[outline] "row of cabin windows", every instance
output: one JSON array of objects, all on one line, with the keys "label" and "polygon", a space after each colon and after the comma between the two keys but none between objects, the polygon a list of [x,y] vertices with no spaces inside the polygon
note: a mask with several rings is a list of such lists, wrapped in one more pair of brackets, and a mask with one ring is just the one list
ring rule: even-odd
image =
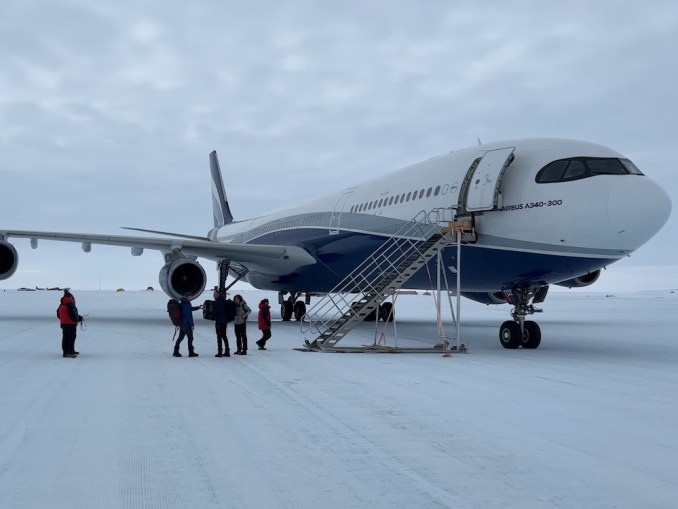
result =
[{"label": "row of cabin windows", "polygon": [[629,159],[607,158],[590,158],[578,157],[554,161],[548,164],[537,173],[535,180],[538,183],[551,183],[577,180],[599,175],[644,175]]},{"label": "row of cabin windows", "polygon": [[416,200],[424,197],[437,196],[442,192],[443,194],[447,193],[448,186],[447,184],[443,186],[430,187],[426,189],[417,190],[371,201],[351,206],[350,213],[358,213],[384,207]]},{"label": "row of cabin windows", "polygon": [[321,218],[321,213],[309,214],[302,216],[266,224],[267,225],[260,226],[252,230],[249,235],[250,239],[259,236],[272,231],[294,227],[300,226],[302,224],[310,224],[314,223],[317,224]]}]

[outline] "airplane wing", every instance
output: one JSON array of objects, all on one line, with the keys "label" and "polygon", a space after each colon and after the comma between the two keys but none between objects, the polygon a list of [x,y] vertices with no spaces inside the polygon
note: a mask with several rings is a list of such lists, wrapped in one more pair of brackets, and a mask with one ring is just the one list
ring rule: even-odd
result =
[{"label": "airplane wing", "polygon": [[92,244],[131,247],[134,255],[139,255],[145,249],[155,250],[163,252],[180,251],[186,255],[200,257],[216,261],[225,260],[237,262],[251,269],[259,270],[290,271],[298,267],[316,263],[315,259],[305,250],[296,246],[291,246],[221,243],[201,239],[197,237],[181,238],[161,238],[134,236],[126,236],[80,233],[30,231],[16,230],[0,230],[0,239],[7,237],[30,238],[32,247],[37,247],[37,239],[81,243],[84,251],[89,252]]}]

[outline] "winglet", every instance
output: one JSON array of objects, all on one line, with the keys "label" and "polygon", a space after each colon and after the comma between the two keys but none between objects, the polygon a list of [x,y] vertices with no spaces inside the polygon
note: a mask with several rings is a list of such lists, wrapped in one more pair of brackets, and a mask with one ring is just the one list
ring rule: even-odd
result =
[{"label": "winglet", "polygon": [[218,160],[216,151],[212,151],[209,156],[212,181],[213,215],[214,217],[214,227],[218,228],[233,221],[233,217],[231,213],[226,195],[222,176]]}]

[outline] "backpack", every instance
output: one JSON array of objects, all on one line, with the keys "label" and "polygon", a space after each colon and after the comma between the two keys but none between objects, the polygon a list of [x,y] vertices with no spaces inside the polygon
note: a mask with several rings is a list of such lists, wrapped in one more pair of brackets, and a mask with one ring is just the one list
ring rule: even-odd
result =
[{"label": "backpack", "polygon": [[173,325],[177,327],[181,325],[182,319],[181,307],[180,302],[175,299],[170,299],[167,304],[167,311],[170,319]]},{"label": "backpack", "polygon": [[209,300],[205,300],[202,307],[203,311],[203,318],[207,320],[215,320],[215,318],[213,310],[213,305],[216,301]]},{"label": "backpack", "polygon": [[235,319],[237,312],[237,307],[235,303],[230,299],[226,299],[226,319],[227,323],[231,322]]}]

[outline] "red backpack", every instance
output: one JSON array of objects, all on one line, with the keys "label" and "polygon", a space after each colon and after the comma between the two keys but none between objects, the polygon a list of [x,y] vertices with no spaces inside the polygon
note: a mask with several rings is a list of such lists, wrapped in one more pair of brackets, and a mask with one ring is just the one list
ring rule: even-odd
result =
[{"label": "red backpack", "polygon": [[170,319],[172,323],[175,327],[179,327],[181,325],[182,319],[181,307],[180,302],[175,299],[170,299],[167,304],[167,311]]}]

